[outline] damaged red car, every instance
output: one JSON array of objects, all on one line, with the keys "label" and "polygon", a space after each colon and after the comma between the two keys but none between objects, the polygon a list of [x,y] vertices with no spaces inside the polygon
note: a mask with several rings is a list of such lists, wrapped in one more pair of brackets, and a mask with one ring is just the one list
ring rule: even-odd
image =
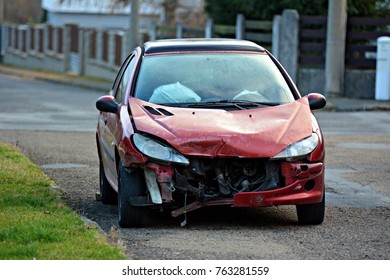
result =
[{"label": "damaged red car", "polygon": [[96,136],[100,167],[100,187],[101,201],[105,204],[118,203],[119,223],[121,227],[143,227],[154,211],[168,211],[174,218],[203,207],[221,205],[236,207],[257,207],[283,205],[296,205],[298,222],[302,224],[319,224],[323,222],[325,209],[324,174],[324,141],[320,128],[312,110],[324,108],[326,101],[321,94],[312,93],[302,97],[291,79],[281,65],[266,49],[250,41],[207,39],[186,39],[148,42],[134,50],[122,65],[109,94],[98,99],[95,105],[100,112]]}]

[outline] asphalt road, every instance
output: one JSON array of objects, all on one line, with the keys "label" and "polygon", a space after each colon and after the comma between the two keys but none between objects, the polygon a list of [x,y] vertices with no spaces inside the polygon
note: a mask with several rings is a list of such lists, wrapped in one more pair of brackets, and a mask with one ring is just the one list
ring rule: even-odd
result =
[{"label": "asphalt road", "polygon": [[390,259],[390,187],[390,112],[316,112],[325,136],[326,149],[326,177],[327,205],[325,222],[318,226],[301,226],[297,224],[295,207],[289,206],[256,209],[206,208],[188,214],[188,226],[180,227],[183,217],[175,219],[163,214],[157,214],[155,225],[141,229],[121,229],[117,226],[117,206],[105,206],[95,200],[95,194],[98,189],[98,160],[96,152],[94,131],[98,114],[94,104],[99,95],[106,94],[69,86],[0,75],[0,140],[17,146],[48,174],[63,190],[65,199],[74,210],[99,224],[110,237],[125,247],[130,259],[386,259]]}]

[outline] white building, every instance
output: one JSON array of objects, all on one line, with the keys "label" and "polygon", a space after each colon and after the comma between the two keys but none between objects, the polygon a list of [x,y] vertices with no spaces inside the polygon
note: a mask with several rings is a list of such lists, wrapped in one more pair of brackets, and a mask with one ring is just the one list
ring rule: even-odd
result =
[{"label": "white building", "polygon": [[[130,11],[130,4],[118,3],[114,0],[42,0],[42,7],[47,13],[47,23],[54,25],[63,25],[69,23],[77,24],[82,27],[118,29],[128,28],[130,21],[129,17]],[[139,20],[139,25],[141,30],[147,31],[152,23],[153,22],[160,23],[165,19],[164,10],[161,6],[156,4],[152,1],[140,1]]]}]

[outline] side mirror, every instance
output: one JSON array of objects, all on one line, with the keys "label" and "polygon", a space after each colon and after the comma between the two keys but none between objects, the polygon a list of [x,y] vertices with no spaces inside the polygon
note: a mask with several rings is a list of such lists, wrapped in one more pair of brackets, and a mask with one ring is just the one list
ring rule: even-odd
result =
[{"label": "side mirror", "polygon": [[113,113],[117,113],[118,109],[118,105],[115,101],[114,97],[110,95],[106,95],[101,97],[96,101],[96,107],[99,111]]},{"label": "side mirror", "polygon": [[326,99],[322,94],[316,93],[311,93],[307,95],[309,104],[311,110],[316,110],[324,108],[326,105]]}]

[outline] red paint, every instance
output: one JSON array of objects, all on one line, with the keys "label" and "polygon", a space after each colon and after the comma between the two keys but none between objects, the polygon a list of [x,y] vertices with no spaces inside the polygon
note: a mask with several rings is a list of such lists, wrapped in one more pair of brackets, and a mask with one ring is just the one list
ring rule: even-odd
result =
[{"label": "red paint", "polygon": [[[170,107],[157,105],[134,98],[130,98],[129,103],[137,130],[148,133],[165,140],[183,155],[191,156],[220,157],[227,157],[236,156],[244,158],[268,158],[276,155],[289,145],[311,135],[312,131],[311,114],[306,97],[294,102],[279,106],[260,108],[248,110],[239,110],[229,111],[213,109],[202,109]],[[149,106],[155,108],[162,108],[173,114],[172,116],[154,115],[148,112],[143,106]]]}]

